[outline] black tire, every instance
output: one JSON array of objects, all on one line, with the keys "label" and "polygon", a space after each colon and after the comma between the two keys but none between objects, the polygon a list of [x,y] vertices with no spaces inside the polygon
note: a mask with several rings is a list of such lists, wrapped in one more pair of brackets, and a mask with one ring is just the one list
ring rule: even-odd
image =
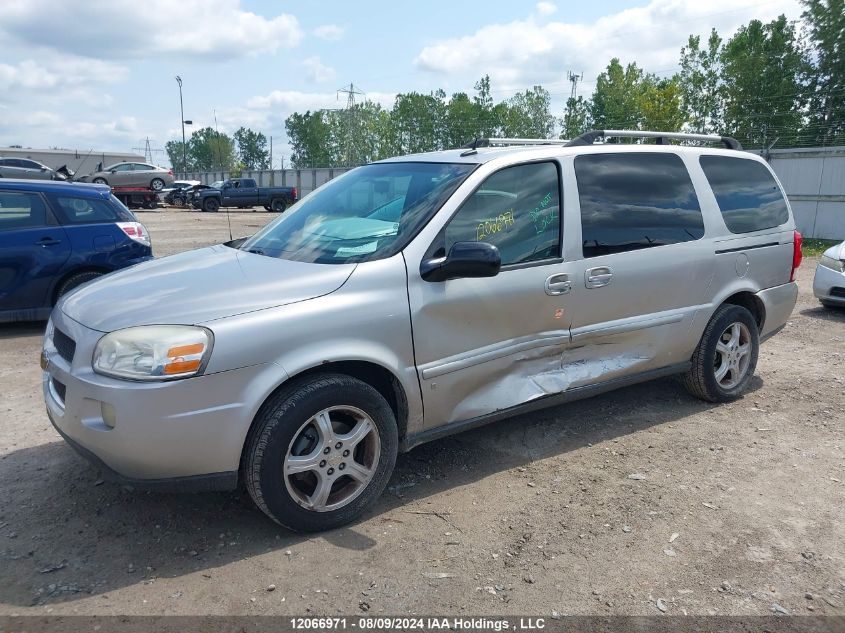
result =
[{"label": "black tire", "polygon": [[824,300],[820,300],[820,304],[824,307],[830,310],[843,310],[843,306],[841,304],[837,304],[829,301]]},{"label": "black tire", "polygon": [[183,197],[179,196],[178,196],[173,198],[172,205],[177,207],[179,208],[183,208],[187,206],[186,201]]},{"label": "black tire", "polygon": [[150,188],[155,191],[161,191],[165,187],[165,183],[163,179],[159,178],[153,178],[150,183]]},{"label": "black tire", "polygon": [[[265,403],[257,415],[247,439],[242,464],[243,477],[248,492],[257,506],[274,521],[294,531],[313,532],[336,528],[354,520],[382,493],[388,482],[394,467],[398,450],[398,431],[393,411],[378,391],[360,380],[342,374],[324,374],[295,381],[284,387]],[[300,436],[303,425],[320,411],[335,406],[355,407],[366,413],[374,424],[381,445],[377,464],[373,464],[373,474],[367,485],[345,505],[334,510],[319,512],[305,508],[289,492],[284,474],[286,455],[295,438]]]},{"label": "black tire", "polygon": [[[728,402],[739,398],[747,387],[755,371],[759,350],[759,329],[754,317],[745,307],[729,304],[723,304],[716,311],[707,325],[692,358],[692,367],[683,377],[684,386],[693,395],[708,402]],[[727,388],[716,379],[717,346],[726,330],[734,324],[744,325],[747,331],[750,347],[748,363],[738,383]]]},{"label": "black tire", "polygon": [[211,197],[204,200],[202,210],[208,212],[218,212],[220,207],[220,202],[215,198]]},{"label": "black tire", "polygon": [[98,177],[94,179],[93,178],[92,183],[97,184],[103,184],[108,185],[108,183],[106,179],[101,177]]},{"label": "black tire", "polygon": [[287,206],[287,201],[281,198],[276,198],[271,201],[270,208],[271,211],[277,213],[281,213],[285,211]]},{"label": "black tire", "polygon": [[82,272],[76,273],[64,280],[58,288],[56,294],[56,300],[60,299],[64,295],[81,285],[99,277],[105,273],[94,271],[86,271]]}]

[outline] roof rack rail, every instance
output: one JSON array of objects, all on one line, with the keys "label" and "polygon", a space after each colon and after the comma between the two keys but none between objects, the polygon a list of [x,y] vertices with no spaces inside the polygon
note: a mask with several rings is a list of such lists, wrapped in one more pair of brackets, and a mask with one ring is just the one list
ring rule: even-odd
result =
[{"label": "roof rack rail", "polygon": [[646,131],[630,130],[591,130],[580,135],[567,142],[566,147],[592,145],[596,140],[611,137],[640,138],[655,138],[657,144],[665,144],[665,139],[692,140],[724,144],[726,148],[734,150],[742,150],[742,146],[736,139],[727,136],[672,132]]},{"label": "roof rack rail", "polygon": [[470,149],[474,150],[481,147],[506,146],[550,145],[565,145],[571,141],[564,139],[541,139],[519,138],[476,138],[459,149]]}]

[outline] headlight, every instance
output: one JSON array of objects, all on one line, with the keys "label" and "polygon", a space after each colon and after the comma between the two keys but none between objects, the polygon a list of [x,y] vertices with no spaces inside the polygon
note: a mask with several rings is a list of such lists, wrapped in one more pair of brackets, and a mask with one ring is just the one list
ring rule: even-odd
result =
[{"label": "headlight", "polygon": [[107,334],[98,341],[94,352],[92,364],[95,372],[117,378],[145,381],[157,381],[191,377],[201,373],[207,364],[213,342],[213,335],[208,329],[194,326],[154,325],[128,328]]},{"label": "headlight", "polygon": [[845,261],[826,256],[823,255],[820,260],[819,265],[833,270],[837,272],[845,272]]}]

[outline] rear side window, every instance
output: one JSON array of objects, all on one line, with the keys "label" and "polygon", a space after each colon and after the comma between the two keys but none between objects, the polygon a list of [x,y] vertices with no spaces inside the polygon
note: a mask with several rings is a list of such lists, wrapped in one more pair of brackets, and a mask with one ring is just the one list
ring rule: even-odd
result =
[{"label": "rear side window", "polygon": [[242,182],[241,187],[244,188],[256,188],[257,186],[255,180],[251,179],[243,179]]},{"label": "rear side window", "polygon": [[727,227],[733,233],[745,233],[772,228],[787,222],[789,218],[788,209],[782,193],[768,169],[760,163],[752,160],[723,156],[705,155],[700,157],[700,164],[710,184]]},{"label": "rear side window", "polygon": [[121,205],[110,199],[80,197],[64,195],[48,194],[49,199],[60,218],[62,224],[71,224],[75,225],[127,221],[134,221],[132,214]]},{"label": "rear side window", "polygon": [[0,191],[0,231],[43,226],[46,226],[46,208],[44,202],[37,194],[18,192]]},{"label": "rear side window", "polygon": [[681,158],[675,154],[621,153],[617,154],[591,154],[579,156],[574,160],[581,209],[583,257],[592,257],[700,239],[704,234],[703,220],[697,197],[687,170]]},{"label": "rear side window", "polygon": [[525,263],[558,257],[560,240],[559,178],[556,166],[552,163],[534,163],[505,168],[491,175],[464,203],[445,228],[445,254],[458,241],[484,241],[495,245],[500,251],[502,265]]}]

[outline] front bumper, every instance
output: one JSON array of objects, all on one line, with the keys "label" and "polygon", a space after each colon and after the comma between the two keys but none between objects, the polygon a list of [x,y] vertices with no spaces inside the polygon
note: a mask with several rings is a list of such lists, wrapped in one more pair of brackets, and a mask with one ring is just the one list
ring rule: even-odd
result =
[{"label": "front bumper", "polygon": [[845,306],[845,273],[841,273],[826,267],[817,265],[814,278],[813,287],[813,293],[818,299],[827,303],[838,305]]},{"label": "front bumper", "polygon": [[[96,374],[91,367],[92,350],[103,333],[85,327],[67,317],[58,308],[53,314],[44,347],[43,393],[49,418],[60,434],[79,452],[115,478],[146,487],[176,489],[219,489],[235,487],[245,437],[259,405],[282,372],[276,365],[263,364],[181,380],[147,383],[118,380]],[[67,344],[59,354],[51,329],[58,329],[75,342],[76,348],[69,363]]]}]

